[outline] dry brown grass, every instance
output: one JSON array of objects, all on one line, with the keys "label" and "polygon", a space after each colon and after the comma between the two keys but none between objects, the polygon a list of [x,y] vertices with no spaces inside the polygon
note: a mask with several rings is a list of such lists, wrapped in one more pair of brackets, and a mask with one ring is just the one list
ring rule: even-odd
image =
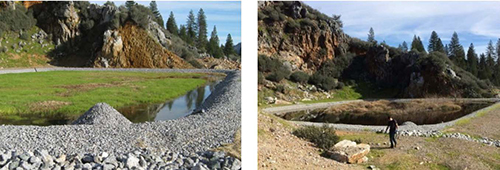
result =
[{"label": "dry brown grass", "polygon": [[60,108],[63,106],[71,104],[71,102],[60,101],[56,101],[50,100],[51,101],[46,101],[31,103],[29,107],[30,110],[35,111],[42,111],[55,110]]}]

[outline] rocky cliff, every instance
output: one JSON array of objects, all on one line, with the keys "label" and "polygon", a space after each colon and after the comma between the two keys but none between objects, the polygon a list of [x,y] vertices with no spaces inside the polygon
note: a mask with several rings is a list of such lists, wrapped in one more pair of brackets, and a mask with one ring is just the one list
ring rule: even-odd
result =
[{"label": "rocky cliff", "polygon": [[[290,86],[276,77],[280,77],[299,83],[308,83],[327,90],[336,88],[341,90],[345,83],[357,88],[357,84],[368,84],[370,89],[354,89],[370,93],[387,90],[393,92],[395,97],[415,98],[426,97],[492,97],[490,83],[480,80],[466,71],[454,65],[445,54],[437,52],[429,54],[410,51],[406,52],[382,43],[368,42],[351,37],[342,32],[342,23],[339,16],[330,17],[317,11],[301,2],[293,1],[284,2],[260,1],[259,6],[258,54],[279,60],[278,65],[272,66],[281,69],[262,69],[261,77],[277,83],[276,87]],[[285,101],[287,97],[282,97],[283,88],[270,88],[278,91],[276,95]],[[309,75],[291,74],[298,71],[306,72]],[[269,81],[261,81],[265,89]],[[279,65],[283,65],[282,69]]]},{"label": "rocky cliff", "polygon": [[117,30],[107,30],[104,34],[102,49],[97,52],[97,56],[93,64],[94,67],[109,67],[132,68],[192,68],[191,65],[176,55],[164,48],[153,39],[150,38],[146,30],[140,28],[133,24],[129,23]]},{"label": "rocky cliff", "polygon": [[323,14],[300,2],[285,2],[263,1],[259,3],[259,15],[258,50],[260,54],[277,57],[285,61],[290,62],[294,69],[307,70],[314,70],[324,62],[333,58],[340,53],[345,52],[344,44],[348,41],[348,37],[342,32],[340,22]]}]

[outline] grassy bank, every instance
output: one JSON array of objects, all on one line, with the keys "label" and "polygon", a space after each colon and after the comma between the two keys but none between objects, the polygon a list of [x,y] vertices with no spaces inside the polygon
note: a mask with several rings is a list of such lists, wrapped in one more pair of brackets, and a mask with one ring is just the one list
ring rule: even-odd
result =
[{"label": "grassy bank", "polygon": [[29,117],[75,117],[83,113],[92,106],[99,102],[105,102],[116,108],[127,105],[145,103],[158,103],[185,94],[186,92],[206,83],[205,74],[193,73],[155,73],[133,72],[110,72],[76,71],[55,71],[53,72],[23,73],[17,74],[8,74],[0,75],[0,117],[3,119],[19,119]]},{"label": "grassy bank", "polygon": [[[47,39],[40,40],[32,39],[31,36],[36,33],[40,32],[40,29],[33,27],[32,29],[24,31],[21,39],[19,33],[13,32],[5,32],[0,35],[0,68],[32,67],[46,67],[50,65],[47,63],[51,61],[47,56],[47,54],[56,47]],[[21,42],[24,46],[18,46]]]}]

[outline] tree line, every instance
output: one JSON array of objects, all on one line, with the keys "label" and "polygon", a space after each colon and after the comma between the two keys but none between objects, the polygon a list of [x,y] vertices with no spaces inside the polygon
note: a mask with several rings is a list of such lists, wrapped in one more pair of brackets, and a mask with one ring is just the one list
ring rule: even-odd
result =
[{"label": "tree line", "polygon": [[[205,52],[211,55],[216,58],[220,58],[226,56],[237,55],[237,54],[233,47],[234,46],[231,34],[227,34],[226,43],[219,46],[220,42],[217,32],[216,26],[214,26],[210,37],[207,37],[208,33],[207,28],[207,18],[202,8],[201,7],[196,16],[196,18],[192,9],[189,13],[186,24],[180,25],[180,29],[177,25],[173,12],[171,11],[168,19],[166,23],[166,29],[172,34],[179,37],[188,44],[196,47],[201,53]],[[156,22],[164,28],[165,26],[163,18],[161,14],[158,9],[157,5],[155,1],[151,1],[148,8],[152,11],[155,22]],[[126,1],[125,7],[131,7],[137,4],[133,1]]]},{"label": "tree line", "polygon": [[171,11],[168,19],[166,25],[168,31],[173,34],[180,37],[183,40],[189,44],[197,47],[200,51],[208,53],[216,58],[220,58],[224,56],[237,55],[233,47],[234,46],[231,34],[227,34],[226,43],[223,45],[219,46],[220,42],[218,35],[216,25],[212,30],[210,38],[208,40],[207,33],[207,19],[205,13],[201,7],[197,14],[196,19],[193,10],[190,11],[187,18],[186,24],[180,25],[180,29],[178,26],[175,19],[174,13]]},{"label": "tree line", "polygon": [[[443,53],[457,66],[469,72],[473,75],[484,80],[488,80],[497,86],[500,86],[500,37],[495,45],[491,39],[487,46],[486,52],[478,55],[472,42],[469,46],[467,52],[461,44],[457,32],[453,33],[450,43],[444,45],[436,32],[434,30],[430,37],[427,52],[419,36],[414,35],[410,48],[409,47],[405,40],[402,44],[399,44],[398,49],[404,52],[412,51],[420,53],[435,52]],[[370,28],[367,41],[369,42],[376,43],[375,36],[373,28]]]}]

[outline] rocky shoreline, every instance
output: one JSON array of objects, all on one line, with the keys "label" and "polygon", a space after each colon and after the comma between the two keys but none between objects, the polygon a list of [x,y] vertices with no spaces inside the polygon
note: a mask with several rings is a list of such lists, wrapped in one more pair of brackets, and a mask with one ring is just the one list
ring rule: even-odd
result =
[{"label": "rocky shoreline", "polygon": [[[77,70],[81,71],[89,70],[166,72],[221,72],[227,75],[225,79],[218,84],[210,96],[206,99],[201,108],[202,112],[174,120],[142,123],[124,123],[123,119],[104,117],[111,122],[96,121],[96,114],[86,116],[88,121],[79,122],[75,125],[33,126],[20,126],[4,125],[0,126],[0,154],[0,167],[8,169],[27,166],[23,169],[37,167],[43,169],[48,165],[50,169],[67,166],[63,169],[100,169],[111,168],[110,164],[115,168],[125,168],[132,169],[129,165],[130,161],[134,163],[136,169],[186,169],[190,168],[199,169],[220,169],[224,168],[235,169],[241,169],[239,161],[235,158],[226,156],[225,153],[208,151],[227,143],[232,143],[235,135],[241,124],[241,80],[239,71],[219,70],[186,70],[164,69],[101,69],[79,68],[43,68],[36,71],[71,70]],[[113,112],[113,108],[107,108],[103,103],[94,110],[101,110],[101,112]],[[55,162],[62,156],[67,157],[65,161]],[[103,155],[117,158],[108,158],[111,163],[102,162],[108,160]],[[1,73],[8,73],[2,69]],[[26,160],[26,154],[30,157]],[[42,162],[37,161],[39,157]]]}]

